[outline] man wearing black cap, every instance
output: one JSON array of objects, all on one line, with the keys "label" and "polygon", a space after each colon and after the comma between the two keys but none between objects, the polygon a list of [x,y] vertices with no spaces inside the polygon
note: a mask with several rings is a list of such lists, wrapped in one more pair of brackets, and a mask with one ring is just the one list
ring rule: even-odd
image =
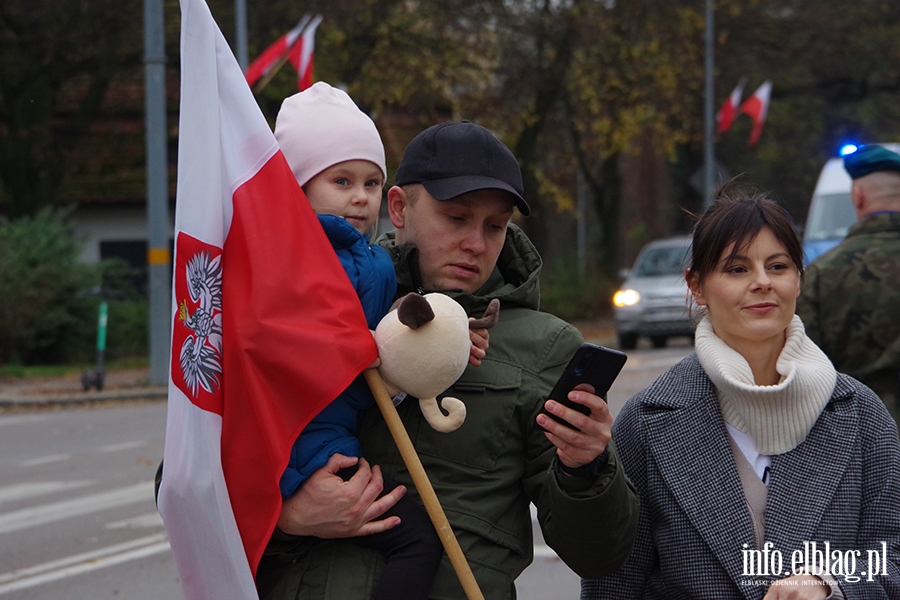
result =
[{"label": "man wearing black cap", "polygon": [[[533,546],[530,504],[536,505],[545,540],[580,576],[595,577],[615,572],[630,552],[637,525],[637,500],[609,441],[612,419],[604,400],[586,391],[572,392],[569,398],[590,408],[587,416],[547,399],[551,387],[583,340],[576,328],[538,309],[540,256],[521,230],[508,222],[517,207],[525,216],[531,212],[523,197],[521,173],[513,154],[484,127],[467,122],[439,124],[422,132],[408,146],[388,196],[389,217],[397,230],[378,240],[392,255],[398,276],[398,296],[413,291],[442,291],[459,301],[470,315],[481,315],[492,298],[501,300],[500,321],[490,332],[490,348],[478,367],[471,365],[446,394],[464,400],[468,415],[460,430],[440,434],[425,423],[416,403],[404,402],[397,407],[485,598],[502,599],[515,597],[514,580],[532,560]],[[267,598],[367,598],[384,560],[352,540],[318,539],[360,535],[396,525],[396,519],[377,520],[385,505],[395,501],[396,490],[372,503],[381,486],[378,468],[364,465],[347,484],[333,474],[343,465],[336,462],[314,474],[297,495],[286,501],[275,537],[259,570],[269,579],[274,557],[285,573]],[[372,410],[360,436],[365,455],[390,478],[416,491],[379,411]],[[466,598],[446,556],[431,591],[434,598]],[[579,430],[570,429],[539,414],[545,402],[549,411],[575,424]],[[281,532],[314,535],[319,538],[284,536]]]},{"label": "man wearing black cap", "polygon": [[810,263],[796,310],[806,326],[807,333],[828,356],[837,370],[849,374],[870,387],[879,395],[896,421],[900,423],[900,155],[876,145],[867,145],[844,157],[844,165],[852,180],[851,197],[858,219],[840,244]]}]

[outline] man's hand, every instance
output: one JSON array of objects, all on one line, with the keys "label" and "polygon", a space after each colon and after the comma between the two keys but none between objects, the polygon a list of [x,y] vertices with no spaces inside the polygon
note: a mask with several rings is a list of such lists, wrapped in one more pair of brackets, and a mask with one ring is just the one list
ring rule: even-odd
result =
[{"label": "man's hand", "polygon": [[[469,335],[471,343],[470,351],[469,363],[474,366],[480,366],[481,360],[485,357],[489,344],[489,330],[486,328],[469,328]],[[476,320],[469,317],[469,321]]]},{"label": "man's hand", "polygon": [[829,596],[831,592],[830,586],[818,577],[808,574],[798,574],[776,581],[770,586],[763,600],[823,600]]},{"label": "man's hand", "polygon": [[[305,535],[323,538],[343,538],[367,535],[388,530],[400,523],[399,517],[393,516],[380,520],[374,520],[395,504],[406,493],[406,488],[399,485],[385,496],[378,498],[383,488],[383,480],[379,466],[371,468],[365,459],[334,454],[326,465],[314,472],[291,497],[284,500],[278,524],[279,529],[290,535]],[[336,474],[342,469],[354,466],[359,463],[358,471],[346,482]]]},{"label": "man's hand", "polygon": [[593,393],[593,386],[581,384],[568,394],[568,399],[576,403],[586,406],[590,409],[590,414],[586,415],[566,407],[550,398],[545,403],[545,407],[548,412],[572,424],[581,431],[577,431],[557,422],[543,414],[538,415],[537,423],[546,430],[545,436],[556,446],[559,460],[568,467],[576,468],[589,463],[602,454],[611,438],[612,416],[605,401]]}]

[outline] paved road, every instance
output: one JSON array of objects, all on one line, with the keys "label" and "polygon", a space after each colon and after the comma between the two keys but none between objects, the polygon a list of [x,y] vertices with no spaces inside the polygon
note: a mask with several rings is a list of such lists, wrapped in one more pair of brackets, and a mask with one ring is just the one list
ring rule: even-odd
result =
[{"label": "paved road", "polygon": [[685,337],[683,342],[673,342],[669,347],[662,349],[640,349],[627,352],[628,359],[622,371],[608,394],[608,400],[610,408],[614,416],[618,414],[622,407],[629,398],[652,383],[656,378],[694,350]]},{"label": "paved road", "polygon": [[165,534],[154,505],[152,479],[163,449],[165,422],[164,402],[83,408],[0,415],[0,598],[87,600],[121,599],[144,600],[181,597]]},{"label": "paved road", "polygon": [[[164,446],[165,404],[159,401],[136,404],[119,404],[0,414],[0,600],[38,599],[43,600],[155,600],[182,598],[166,537],[152,498],[152,479]],[[535,561],[516,582],[521,600],[537,600],[579,597],[579,579],[547,548],[536,530]],[[615,415],[627,399],[692,349],[685,344],[663,350],[640,349],[629,353],[628,362],[608,397]]]}]

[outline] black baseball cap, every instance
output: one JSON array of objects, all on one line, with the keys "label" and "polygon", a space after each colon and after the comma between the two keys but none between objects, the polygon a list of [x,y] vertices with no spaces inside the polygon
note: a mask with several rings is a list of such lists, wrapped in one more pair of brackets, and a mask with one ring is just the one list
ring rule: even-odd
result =
[{"label": "black baseball cap", "polygon": [[448,200],[469,192],[487,189],[498,189],[512,194],[516,206],[524,216],[530,215],[530,208],[523,197],[524,190],[520,168],[511,151],[486,128],[468,121],[442,123],[428,128],[416,136],[408,145],[396,174],[394,185],[422,184],[431,196],[440,201]]}]

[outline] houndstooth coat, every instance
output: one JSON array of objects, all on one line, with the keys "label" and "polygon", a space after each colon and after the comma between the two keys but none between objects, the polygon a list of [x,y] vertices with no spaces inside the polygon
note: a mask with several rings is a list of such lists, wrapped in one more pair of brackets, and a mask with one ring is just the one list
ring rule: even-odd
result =
[{"label": "houndstooth coat", "polygon": [[[667,599],[761,599],[772,581],[788,576],[746,576],[743,549],[754,548],[752,526],[734,459],[713,387],[694,354],[680,362],[645,390],[630,399],[614,423],[613,435],[624,469],[639,491],[641,506],[639,529],[633,553],[621,570],[610,577],[582,581],[582,600]],[[846,598],[900,599],[900,447],[896,426],[877,396],[852,378],[839,374],[832,398],[803,443],[786,454],[773,456],[765,510],[765,536],[783,556],[783,570],[790,571],[793,550],[804,550],[804,542],[816,541],[819,550],[827,540],[832,550],[860,550],[855,572],[866,571],[867,550],[879,550],[886,541],[887,574],[854,583],[836,577]]]}]

